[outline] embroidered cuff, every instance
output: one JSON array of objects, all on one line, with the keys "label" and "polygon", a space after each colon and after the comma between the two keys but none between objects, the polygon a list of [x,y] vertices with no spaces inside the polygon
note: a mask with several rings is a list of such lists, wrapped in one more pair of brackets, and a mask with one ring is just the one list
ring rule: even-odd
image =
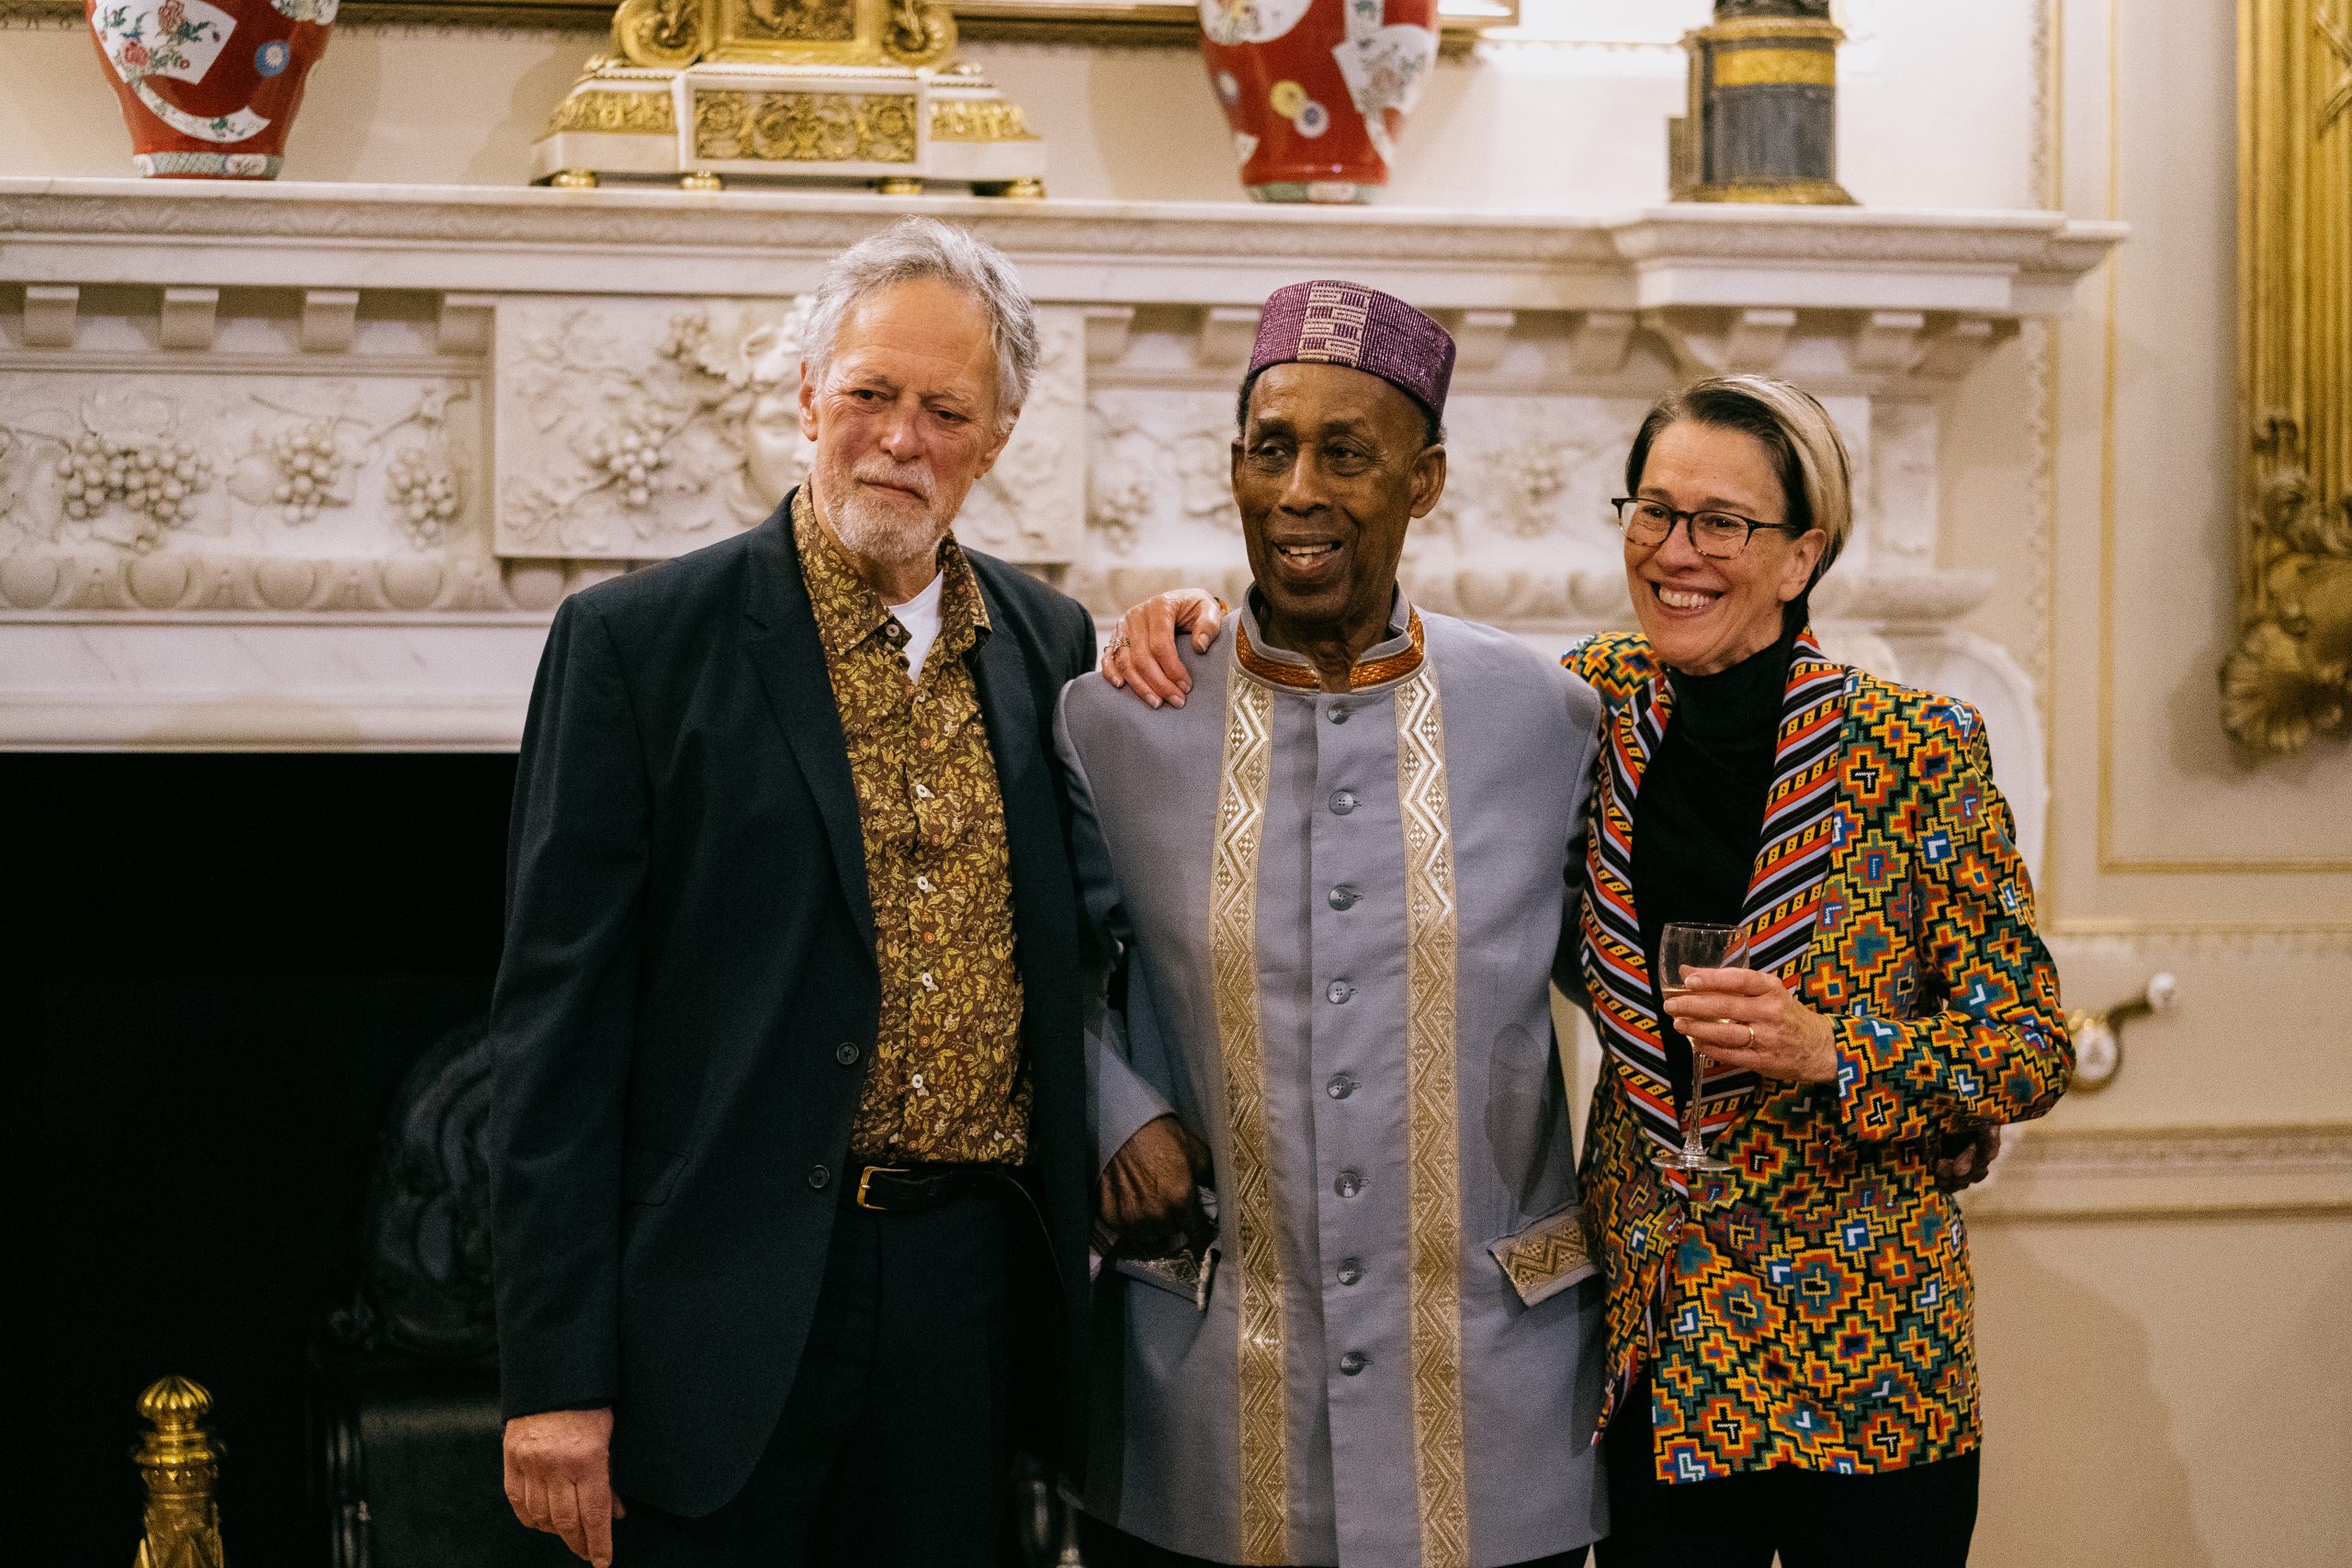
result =
[{"label": "embroidered cuff", "polygon": [[1525,1306],[1533,1307],[1598,1271],[1581,1203],[1539,1220],[1518,1232],[1489,1243],[1488,1248]]}]

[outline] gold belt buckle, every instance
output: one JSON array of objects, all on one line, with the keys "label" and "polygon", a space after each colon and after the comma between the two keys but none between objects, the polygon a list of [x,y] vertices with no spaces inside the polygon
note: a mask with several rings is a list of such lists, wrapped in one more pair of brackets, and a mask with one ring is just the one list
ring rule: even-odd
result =
[{"label": "gold belt buckle", "polygon": [[855,1206],[876,1212],[882,1212],[877,1205],[871,1203],[868,1200],[870,1184],[875,1176],[881,1174],[907,1174],[907,1168],[893,1168],[875,1166],[866,1166],[862,1171],[854,1200]]}]

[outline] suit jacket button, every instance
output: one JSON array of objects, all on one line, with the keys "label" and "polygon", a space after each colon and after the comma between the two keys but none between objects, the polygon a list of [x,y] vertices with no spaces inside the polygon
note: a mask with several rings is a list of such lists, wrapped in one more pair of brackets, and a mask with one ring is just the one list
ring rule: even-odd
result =
[{"label": "suit jacket button", "polygon": [[838,1045],[834,1054],[837,1062],[843,1066],[849,1066],[855,1063],[859,1055],[859,1048],[854,1043],[844,1042]]},{"label": "suit jacket button", "polygon": [[827,1167],[821,1164],[812,1167],[807,1179],[809,1186],[815,1190],[823,1190],[831,1181],[831,1173]]},{"label": "suit jacket button", "polygon": [[1363,1352],[1352,1350],[1344,1354],[1340,1359],[1340,1369],[1344,1375],[1352,1376],[1359,1374],[1369,1364],[1370,1357]]}]

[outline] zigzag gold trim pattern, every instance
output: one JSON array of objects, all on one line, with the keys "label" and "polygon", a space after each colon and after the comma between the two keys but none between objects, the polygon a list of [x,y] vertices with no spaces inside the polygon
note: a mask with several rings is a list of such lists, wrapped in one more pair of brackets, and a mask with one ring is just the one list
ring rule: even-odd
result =
[{"label": "zigzag gold trim pattern", "polygon": [[1437,684],[1425,664],[1398,689],[1398,778],[1405,854],[1408,932],[1407,1058],[1408,1107],[1408,1323],[1423,1568],[1466,1568],[1468,1555],[1464,1402],[1462,1378],[1460,1145],[1456,1059],[1458,915],[1453,863],[1442,718]]},{"label": "zigzag gold trim pattern", "polygon": [[1594,1273],[1597,1268],[1581,1205],[1538,1222],[1511,1236],[1489,1245],[1489,1249],[1525,1306],[1533,1306]]},{"label": "zigzag gold trim pattern", "polygon": [[1247,1564],[1281,1564],[1290,1561],[1287,1497],[1285,1354],[1282,1278],[1274,1213],[1258,975],[1256,891],[1270,769],[1272,693],[1236,671],[1229,696],[1210,906],[1212,984],[1226,1087],[1237,1235],[1241,1560]]}]

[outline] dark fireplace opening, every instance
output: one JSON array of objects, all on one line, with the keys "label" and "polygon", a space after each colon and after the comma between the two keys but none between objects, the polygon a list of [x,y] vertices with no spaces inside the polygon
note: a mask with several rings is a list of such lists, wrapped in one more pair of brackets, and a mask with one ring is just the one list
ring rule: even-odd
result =
[{"label": "dark fireplace opening", "polygon": [[310,1498],[304,1359],[312,1331],[354,1287],[362,1211],[379,1130],[401,1073],[443,1034],[486,1006],[498,954],[511,755],[17,755],[0,757],[6,867],[0,930],[6,969],[6,1091],[0,1095],[0,1175],[9,1187],[0,1310],[6,1509],[0,1509],[0,1561],[33,1568],[128,1562],[140,1535],[141,1495],[128,1457],[138,1432],[133,1400],[152,1380],[180,1372],[209,1387],[225,1455],[220,1495],[227,1554],[243,1568],[318,1568],[328,1547]]}]

